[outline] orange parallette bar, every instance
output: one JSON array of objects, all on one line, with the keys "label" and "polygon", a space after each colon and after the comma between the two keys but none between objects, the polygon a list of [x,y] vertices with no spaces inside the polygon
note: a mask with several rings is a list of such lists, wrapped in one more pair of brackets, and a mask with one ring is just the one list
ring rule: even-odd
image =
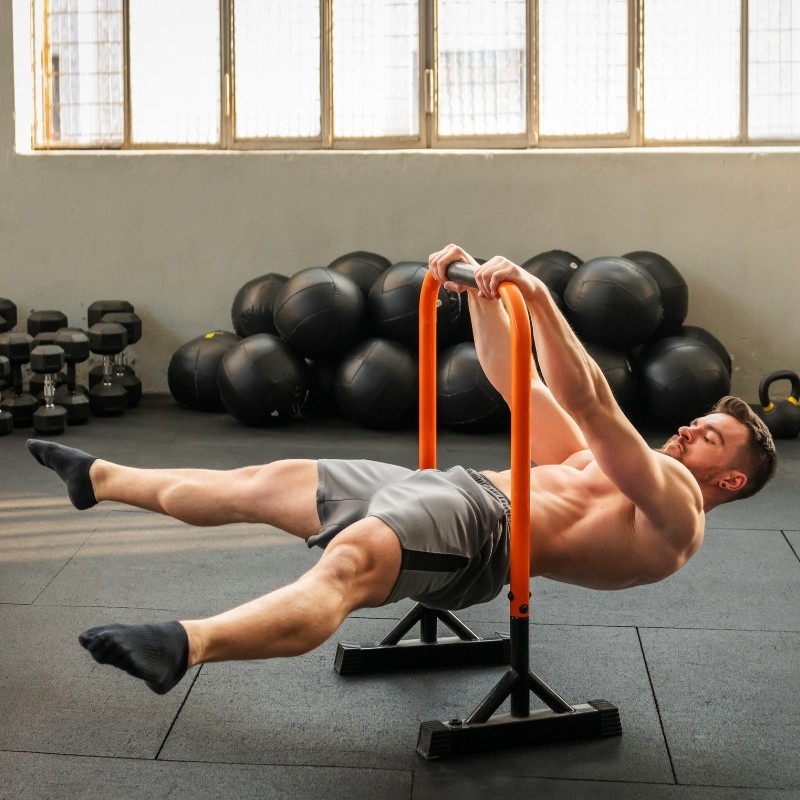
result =
[{"label": "orange parallette bar", "polygon": [[[519,289],[512,282],[504,282],[499,289],[511,320],[512,346],[511,450],[510,577],[511,616],[515,618],[529,617],[530,579],[530,473],[531,411],[530,402],[532,359],[531,333],[527,310]],[[424,469],[435,468],[437,464],[436,441],[437,431],[436,412],[436,317],[439,282],[428,272],[421,289],[419,322],[419,468]]]},{"label": "orange parallette bar", "polygon": [[419,469],[432,469],[437,467],[437,421],[436,398],[437,344],[436,328],[437,318],[437,303],[440,284],[430,272],[425,277],[421,291],[419,317]]}]

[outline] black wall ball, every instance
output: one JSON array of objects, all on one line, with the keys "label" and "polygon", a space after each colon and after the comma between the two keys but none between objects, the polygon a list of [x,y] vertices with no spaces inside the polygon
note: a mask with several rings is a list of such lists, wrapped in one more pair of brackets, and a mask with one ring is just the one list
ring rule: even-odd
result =
[{"label": "black wall ball", "polygon": [[643,349],[637,361],[637,371],[641,382],[643,405],[654,421],[673,427],[688,424],[695,418],[704,415],[721,397],[730,393],[731,383],[726,367],[715,351],[704,343],[689,337],[672,336],[662,339]]},{"label": "black wall ball", "polygon": [[253,279],[247,282],[237,291],[232,304],[231,315],[234,331],[241,337],[245,337],[259,333],[266,333],[277,334],[273,319],[273,307],[274,301],[280,289],[288,281],[288,276],[273,273],[269,273]]},{"label": "black wall ball", "polygon": [[169,360],[167,376],[170,393],[179,405],[196,410],[210,412],[224,412],[225,408],[220,395],[217,378],[220,362],[227,351],[241,340],[234,332],[222,331],[211,331],[195,338],[178,347]]},{"label": "black wall ball", "polygon": [[545,284],[558,299],[562,298],[567,285],[575,272],[583,262],[580,258],[565,250],[551,250],[539,254],[525,261],[520,267],[542,280]]},{"label": "black wall ball", "polygon": [[621,349],[630,349],[644,343],[661,324],[663,313],[658,283],[643,267],[630,260],[619,257],[598,257],[585,262],[575,271],[564,292],[566,316],[581,339]]},{"label": "black wall ball", "polygon": [[[404,261],[395,264],[383,273],[373,285],[367,298],[370,326],[375,336],[399,342],[413,349],[418,348],[419,336],[419,307],[422,284],[429,270],[426,262]],[[468,301],[460,293],[450,292],[440,287],[438,295],[437,326],[437,349],[441,349],[463,338],[461,323],[463,307]]]},{"label": "black wall ball", "polygon": [[338,360],[362,336],[365,313],[365,299],[362,291],[353,279],[344,274],[322,267],[311,267],[295,274],[282,286],[275,299],[273,307],[273,319],[280,336],[290,343],[301,356],[315,361]]},{"label": "black wall ball", "polygon": [[257,334],[240,341],[226,352],[219,366],[218,379],[221,398],[227,411],[241,423],[252,426],[276,425],[289,421],[301,411],[306,398],[307,386],[306,364],[285,341],[270,334]]},{"label": "black wall ball", "polygon": [[692,338],[702,342],[713,349],[723,362],[729,375],[732,375],[733,367],[731,354],[723,343],[719,339],[706,329],[700,326],[688,325],[684,325],[678,330],[677,335]]},{"label": "black wall ball", "polygon": [[627,253],[624,257],[644,267],[655,280],[658,285],[663,309],[663,319],[652,336],[659,338],[677,334],[684,322],[688,313],[689,295],[688,285],[679,271],[669,260],[657,253],[650,251],[635,251]]},{"label": "black wall ball", "polygon": [[332,269],[342,273],[353,279],[358,284],[366,297],[372,285],[384,271],[391,266],[390,260],[379,254],[368,251],[355,251],[338,257],[328,265],[328,269]]},{"label": "black wall ball", "polygon": [[416,356],[410,349],[397,342],[375,338],[370,338],[361,342],[341,361],[336,374],[334,389],[336,399],[343,413],[350,419],[363,427],[377,429],[399,429],[408,426],[415,417],[418,406],[418,368]]},{"label": "black wall ball", "polygon": [[462,342],[444,350],[437,358],[437,418],[439,423],[449,429],[473,433],[486,433],[502,430],[508,426],[510,419],[510,411],[504,399],[487,378],[479,361],[474,343]]}]

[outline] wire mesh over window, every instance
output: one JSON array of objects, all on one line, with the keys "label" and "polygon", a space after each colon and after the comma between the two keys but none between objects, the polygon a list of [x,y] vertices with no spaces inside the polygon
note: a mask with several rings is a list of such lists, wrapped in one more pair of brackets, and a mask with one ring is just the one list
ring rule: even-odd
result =
[{"label": "wire mesh over window", "polygon": [[133,142],[152,144],[217,144],[220,138],[220,59],[219,0],[136,0],[129,5],[130,79],[131,107],[131,135]]},{"label": "wire mesh over window", "polygon": [[540,80],[539,133],[543,136],[604,135],[624,134],[628,129],[629,43],[628,34],[628,0],[539,0],[539,62]]},{"label": "wire mesh over window", "polygon": [[800,0],[749,0],[749,78],[748,131],[751,138],[772,139],[800,139]]},{"label": "wire mesh over window", "polygon": [[527,15],[525,0],[438,0],[438,131],[441,136],[467,136],[501,134],[524,134],[527,129],[526,79]]},{"label": "wire mesh over window", "polygon": [[741,9],[739,0],[647,0],[644,13],[644,130],[646,139],[665,140],[720,140],[736,138],[739,134],[740,120]]},{"label": "wire mesh over window", "polygon": [[320,0],[236,0],[234,7],[235,106],[236,110],[235,133],[236,138],[275,137],[291,138],[318,137],[321,132],[320,19]]},{"label": "wire mesh over window", "polygon": [[40,0],[35,6],[36,17],[42,24],[36,29],[37,51],[42,54],[42,70],[36,82],[38,106],[41,110],[37,117],[37,145],[117,145],[122,142],[124,134],[123,23],[122,0]]},{"label": "wire mesh over window", "polygon": [[333,0],[333,130],[336,137],[417,136],[419,131],[419,12],[417,0]]}]

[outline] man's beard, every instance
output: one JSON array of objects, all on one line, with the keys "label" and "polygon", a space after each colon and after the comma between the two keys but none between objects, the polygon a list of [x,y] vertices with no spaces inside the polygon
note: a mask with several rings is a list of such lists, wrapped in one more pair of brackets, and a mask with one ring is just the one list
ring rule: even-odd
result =
[{"label": "man's beard", "polygon": [[661,447],[657,449],[657,452],[670,456],[683,463],[683,449],[680,445],[680,436],[676,434],[669,438]]}]

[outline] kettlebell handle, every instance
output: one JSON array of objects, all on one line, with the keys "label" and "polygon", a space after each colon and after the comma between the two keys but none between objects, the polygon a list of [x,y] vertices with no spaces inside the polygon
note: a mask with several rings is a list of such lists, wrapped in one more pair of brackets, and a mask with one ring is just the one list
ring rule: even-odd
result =
[{"label": "kettlebell handle", "polygon": [[797,406],[800,399],[800,376],[795,372],[788,370],[781,370],[769,374],[764,377],[760,383],[759,388],[759,400],[764,411],[769,413],[774,407],[774,403],[770,400],[769,391],[771,384],[780,380],[788,380],[791,384],[791,393],[787,401]]}]

